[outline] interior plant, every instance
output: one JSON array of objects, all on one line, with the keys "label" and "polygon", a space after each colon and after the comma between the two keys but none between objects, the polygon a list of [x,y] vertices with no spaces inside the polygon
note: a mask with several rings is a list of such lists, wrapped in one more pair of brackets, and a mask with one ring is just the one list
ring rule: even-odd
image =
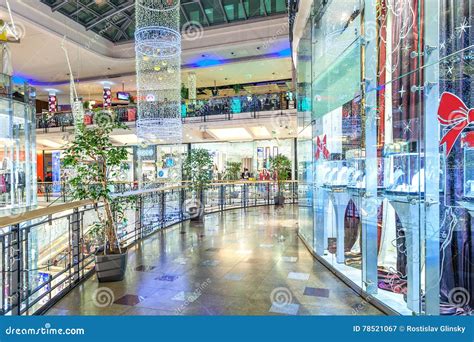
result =
[{"label": "interior plant", "polygon": [[240,92],[243,88],[241,84],[235,84],[233,87],[233,89],[235,93],[235,94],[239,94]]},{"label": "interior plant", "polygon": [[127,259],[127,253],[120,245],[117,233],[117,226],[126,223],[125,210],[133,205],[137,199],[132,196],[113,196],[113,180],[117,178],[122,171],[122,167],[129,157],[125,146],[114,146],[109,136],[114,129],[128,129],[125,125],[116,121],[111,112],[102,111],[97,113],[96,126],[87,126],[83,124],[78,125],[74,139],[68,146],[64,153],[63,166],[72,171],[68,181],[71,187],[72,195],[75,200],[91,200],[97,216],[97,222],[91,226],[89,232],[103,247],[98,248],[96,254],[96,270],[99,281],[115,281],[122,280],[125,274]]},{"label": "interior plant", "polygon": [[228,161],[226,167],[226,172],[225,179],[228,180],[238,180],[240,179],[242,164],[241,162],[236,162]]},{"label": "interior plant", "polygon": [[183,163],[183,172],[187,180],[190,181],[190,188],[194,195],[195,202],[188,208],[191,219],[198,220],[202,220],[204,212],[204,192],[212,181],[213,177],[212,173],[213,161],[212,157],[209,151],[205,149],[200,148],[196,149],[191,149]]},{"label": "interior plant", "polygon": [[189,89],[184,86],[186,85],[182,84],[181,87],[181,98],[184,99],[188,99],[189,97]]},{"label": "interior plant", "polygon": [[280,154],[270,158],[270,163],[272,171],[276,175],[277,187],[277,194],[274,199],[275,205],[283,205],[285,200],[284,196],[282,191],[283,183],[289,179],[291,174],[291,162],[287,156]]}]

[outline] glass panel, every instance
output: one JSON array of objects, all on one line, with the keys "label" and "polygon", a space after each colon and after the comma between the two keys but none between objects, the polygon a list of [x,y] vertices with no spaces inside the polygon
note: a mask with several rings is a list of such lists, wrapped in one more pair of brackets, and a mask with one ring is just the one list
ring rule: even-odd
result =
[{"label": "glass panel", "polygon": [[220,0],[201,0],[204,9],[207,17],[211,25],[216,24],[224,23],[226,22],[225,17],[222,11],[220,3]]},{"label": "glass panel", "polygon": [[201,23],[204,27],[207,23],[204,17],[200,7],[197,3],[187,3],[182,5],[182,7],[186,13],[188,18],[190,22],[195,21]]},{"label": "glass panel", "polygon": [[246,18],[244,10],[240,1],[241,0],[223,0],[224,9],[225,9],[227,16],[228,20],[231,21],[242,20]]}]

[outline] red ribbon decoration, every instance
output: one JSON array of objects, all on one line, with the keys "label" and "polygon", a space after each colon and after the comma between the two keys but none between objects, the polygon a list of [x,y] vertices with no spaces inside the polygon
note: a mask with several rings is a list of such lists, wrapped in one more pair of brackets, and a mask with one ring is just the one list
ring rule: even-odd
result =
[{"label": "red ribbon decoration", "polygon": [[442,94],[438,111],[438,119],[441,125],[446,126],[451,126],[440,142],[440,146],[446,143],[446,155],[449,155],[455,143],[462,132],[467,126],[474,122],[474,108],[469,109],[460,98],[453,94],[448,92]]},{"label": "red ribbon decoration", "polygon": [[318,135],[317,140],[317,147],[315,157],[317,161],[320,157],[321,153],[325,159],[328,159],[330,154],[329,150],[327,148],[327,138],[325,134],[321,140]]}]

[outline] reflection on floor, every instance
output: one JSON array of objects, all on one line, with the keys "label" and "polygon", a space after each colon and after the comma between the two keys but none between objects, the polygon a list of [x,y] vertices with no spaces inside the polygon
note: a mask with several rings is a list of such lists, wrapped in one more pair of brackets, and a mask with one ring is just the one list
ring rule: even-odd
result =
[{"label": "reflection on floor", "polygon": [[48,315],[352,315],[374,315],[382,313],[367,303],[312,257],[297,236],[297,208],[287,204],[284,208],[260,207],[243,210],[234,210],[207,215],[204,223],[185,223],[153,235],[129,251],[129,261],[126,279],[121,282],[99,284],[94,276],[79,286],[48,311]]}]

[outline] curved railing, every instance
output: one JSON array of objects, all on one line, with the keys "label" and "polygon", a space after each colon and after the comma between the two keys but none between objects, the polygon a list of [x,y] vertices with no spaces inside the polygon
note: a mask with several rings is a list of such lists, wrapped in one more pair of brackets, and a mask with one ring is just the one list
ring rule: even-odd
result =
[{"label": "curved railing", "polygon": [[[0,315],[24,315],[41,314],[81,281],[94,272],[94,255],[100,246],[91,234],[90,227],[96,220],[95,209],[91,201],[77,201],[43,208],[0,219],[1,285],[0,299],[1,303]],[[182,185],[153,189],[124,191],[116,196],[135,196],[137,202],[135,208],[126,211],[126,222],[118,227],[119,240],[123,247],[128,247],[155,232],[190,218],[192,213],[189,209],[190,204],[194,202],[193,194],[188,185]],[[272,204],[277,191],[276,182],[231,182],[213,183],[204,191],[203,204],[205,213],[220,211],[230,209]],[[297,203],[297,183],[292,181],[282,183],[282,189],[287,203]]]},{"label": "curved railing", "polygon": [[[200,118],[204,121],[211,121],[213,117],[223,115],[230,119],[230,116],[236,114],[253,113],[256,118],[256,113],[280,111],[295,109],[295,102],[286,99],[286,92],[278,93],[239,95],[223,97],[216,96],[206,100],[198,100],[193,103],[183,103],[181,110],[182,117],[185,122],[187,118]],[[45,133],[54,128],[58,128],[63,132],[68,127],[74,126],[75,121],[71,110],[53,113],[38,113],[36,116],[36,129],[42,129]],[[135,122],[137,118],[137,111],[135,105],[127,105],[125,106],[115,106],[110,108],[114,113],[118,121],[124,123],[131,122]],[[87,126],[94,124],[95,111],[86,109],[84,122]]]}]

